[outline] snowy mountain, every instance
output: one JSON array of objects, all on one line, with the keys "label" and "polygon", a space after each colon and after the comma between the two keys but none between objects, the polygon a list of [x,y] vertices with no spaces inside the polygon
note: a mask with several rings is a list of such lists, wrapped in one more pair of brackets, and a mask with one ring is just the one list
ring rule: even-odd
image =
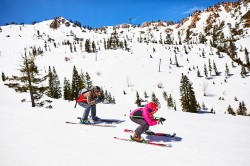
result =
[{"label": "snowy mountain", "polygon": [[[249,45],[250,41],[250,1],[239,1],[219,4],[202,11],[196,11],[190,16],[177,23],[166,21],[147,22],[140,25],[125,24],[94,29],[90,29],[76,25],[61,17],[30,25],[8,25],[0,27],[0,63],[1,71],[7,78],[16,75],[20,75],[21,55],[35,50],[40,52],[35,61],[39,69],[39,75],[47,75],[49,66],[55,67],[62,87],[65,78],[71,80],[74,65],[79,72],[89,73],[94,84],[110,91],[116,100],[116,104],[97,104],[98,117],[125,120],[115,128],[103,128],[91,126],[71,125],[65,124],[65,120],[78,122],[77,117],[82,115],[82,107],[73,108],[76,102],[50,98],[45,95],[44,99],[51,100],[52,109],[38,108],[32,108],[29,102],[20,102],[25,98],[30,101],[29,93],[19,93],[3,84],[11,82],[0,80],[0,125],[1,136],[0,141],[0,165],[77,165],[81,163],[96,165],[109,165],[142,163],[143,165],[168,163],[174,165],[249,165],[250,130],[248,117],[228,115],[227,111],[229,104],[236,112],[241,102],[245,102],[246,108],[250,108],[249,96],[250,86],[249,72],[250,67],[245,50],[250,51]],[[169,149],[118,141],[111,138],[115,136],[128,138],[130,134],[122,132],[126,128],[135,129],[137,125],[131,122],[128,117],[130,110],[135,109],[136,91],[143,100],[151,100],[151,96],[154,92],[162,105],[156,116],[167,118],[166,122],[150,129],[161,132],[177,133],[177,138],[169,138],[144,136],[151,141],[172,143],[173,147]],[[198,114],[187,113],[182,111],[180,99],[180,83],[182,74],[186,75],[192,83],[197,101],[203,107]],[[176,110],[168,107],[163,95],[163,91],[172,96],[176,106]],[[144,97],[145,91],[149,97]],[[215,114],[209,114],[212,109]],[[242,74],[243,67],[246,71]],[[204,71],[206,67],[207,77]]]},{"label": "snowy mountain", "polygon": [[[71,79],[72,75],[73,65],[77,67],[78,71],[89,72],[95,84],[98,84],[112,93],[117,98],[117,102],[123,103],[125,100],[134,103],[134,97],[120,95],[124,91],[135,95],[136,90],[142,97],[145,90],[150,95],[154,91],[160,100],[162,100],[162,92],[165,91],[172,96],[176,103],[177,110],[181,110],[179,89],[181,76],[182,72],[192,81],[200,106],[203,102],[208,110],[214,109],[216,113],[225,113],[229,103],[235,109],[239,107],[239,102],[245,102],[247,109],[250,105],[247,101],[249,84],[248,72],[241,76],[242,67],[249,72],[249,62],[247,62],[245,50],[249,51],[249,6],[249,2],[243,1],[244,2],[224,3],[211,7],[203,11],[197,11],[187,18],[176,24],[169,22],[157,21],[159,22],[146,22],[139,27],[134,25],[126,24],[89,30],[75,25],[62,17],[58,17],[53,20],[44,21],[33,25],[10,25],[1,27],[1,68],[6,76],[10,76],[15,73],[18,74],[18,65],[20,65],[20,58],[24,53],[24,49],[31,50],[33,49],[42,50],[42,55],[38,57],[36,61],[41,71],[45,74],[48,70],[48,66],[54,66],[63,85],[64,77]],[[86,43],[88,40],[90,44],[90,53],[86,52]],[[235,47],[235,51],[230,51],[230,42]],[[91,51],[94,42],[96,52]],[[207,77],[204,71],[205,69],[209,71]],[[161,59],[161,70],[159,73],[159,65]],[[162,105],[166,105],[166,101],[161,101]],[[113,43],[108,49],[108,43]],[[197,72],[200,72],[200,77],[197,77]],[[228,66],[228,73],[226,73],[226,66]],[[217,71],[213,70],[215,65]],[[222,103],[218,106],[217,102]],[[218,99],[224,99],[222,102]],[[162,88],[158,88],[159,84]]]}]

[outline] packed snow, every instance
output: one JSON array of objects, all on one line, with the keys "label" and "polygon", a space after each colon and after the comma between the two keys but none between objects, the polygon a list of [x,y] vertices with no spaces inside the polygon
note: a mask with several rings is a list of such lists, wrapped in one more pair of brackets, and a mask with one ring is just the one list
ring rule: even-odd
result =
[{"label": "packed snow", "polygon": [[1,82],[1,89],[0,130],[1,134],[0,141],[0,164],[4,166],[17,165],[29,166],[34,165],[77,165],[81,164],[88,165],[127,165],[140,164],[145,165],[156,164],[185,165],[197,165],[208,166],[212,165],[245,166],[249,165],[250,143],[249,127],[250,125],[249,117],[224,115],[222,114],[194,114],[160,109],[156,115],[167,119],[164,123],[150,128],[156,132],[177,133],[176,137],[172,138],[148,136],[143,135],[145,139],[156,142],[173,144],[171,148],[163,147],[159,147],[137,143],[125,142],[113,139],[113,137],[129,138],[129,133],[122,132],[125,129],[134,129],[138,126],[128,119],[129,110],[134,108],[133,104],[128,103],[112,105],[97,104],[97,115],[102,118],[106,118],[126,120],[115,127],[101,127],[67,124],[64,121],[78,122],[77,117],[82,116],[83,110],[80,106],[74,107],[74,102],[67,102],[62,100],[54,101],[54,108],[51,110],[39,108],[31,108],[29,104],[19,103],[21,95],[16,95],[11,89],[5,88]]}]

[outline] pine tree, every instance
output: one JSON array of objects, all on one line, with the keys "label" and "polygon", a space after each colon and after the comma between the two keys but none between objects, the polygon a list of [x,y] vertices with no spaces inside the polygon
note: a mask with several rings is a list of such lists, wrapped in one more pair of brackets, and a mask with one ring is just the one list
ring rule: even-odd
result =
[{"label": "pine tree", "polygon": [[112,99],[112,104],[116,104],[116,99],[115,101],[114,95]]},{"label": "pine tree", "polygon": [[215,63],[213,60],[213,68],[216,76],[220,75],[219,74]]},{"label": "pine tree", "polygon": [[202,57],[205,58],[205,52],[203,48],[202,53]]},{"label": "pine tree", "polygon": [[120,41],[119,46],[121,49],[124,49],[124,46],[122,41]]},{"label": "pine tree", "polygon": [[120,40],[119,42],[118,32],[117,34],[116,29],[112,34],[111,32],[111,37],[108,39],[107,44],[107,49],[115,49],[119,46]]},{"label": "pine tree", "polygon": [[237,111],[237,115],[239,115],[246,116],[247,114],[247,109],[245,105],[244,101],[243,101],[239,103],[239,106]]},{"label": "pine tree", "polygon": [[82,41],[80,41],[80,51],[82,51]]},{"label": "pine tree", "polygon": [[199,69],[197,71],[197,76],[200,77],[201,77],[201,75]]},{"label": "pine tree", "polygon": [[6,77],[4,73],[2,71],[2,81],[5,82],[6,81]]},{"label": "pine tree", "polygon": [[229,75],[229,69],[227,63],[225,65],[225,77],[228,77]]},{"label": "pine tree", "polygon": [[88,38],[85,42],[85,51],[89,53],[91,53],[90,42],[90,40]]},{"label": "pine tree", "polygon": [[73,68],[72,80],[71,87],[71,100],[74,100],[78,98],[79,92],[81,90],[80,87],[80,77],[77,70],[75,66]]},{"label": "pine tree", "polygon": [[201,32],[199,36],[200,43],[205,44],[205,43],[207,40],[205,36],[205,34],[204,36]]},{"label": "pine tree", "polygon": [[151,98],[151,100],[157,104],[159,109],[161,106],[159,100],[156,96],[154,92],[153,91]]},{"label": "pine tree", "polygon": [[249,53],[246,47],[245,50],[245,57],[247,66],[250,67]]},{"label": "pine tree", "polygon": [[71,100],[71,88],[70,81],[65,78],[64,79],[64,88],[63,86],[64,91],[64,95],[62,96],[64,96],[64,100]]},{"label": "pine tree", "polygon": [[71,43],[70,45],[70,52],[72,53],[73,52],[72,45]]},{"label": "pine tree", "polygon": [[206,77],[207,79],[208,77],[208,73],[207,68],[205,63],[204,65],[204,73]]},{"label": "pine tree", "polygon": [[128,49],[127,44],[127,42],[124,38],[124,46],[126,50]]},{"label": "pine tree", "polygon": [[101,93],[103,93],[102,99],[103,98],[104,99],[104,103],[107,104],[115,104],[115,100],[114,96],[112,97],[111,93],[106,90],[105,90],[104,94],[102,91]]},{"label": "pine tree", "polygon": [[209,60],[209,67],[210,77],[212,72],[212,67],[210,59]]},{"label": "pine tree", "polygon": [[221,55],[219,49],[217,49],[216,53],[218,56],[218,58],[221,58]]},{"label": "pine tree", "polygon": [[230,40],[229,45],[229,47],[228,52],[230,57],[234,60],[236,56],[236,49],[237,49],[235,45],[232,40]]},{"label": "pine tree", "polygon": [[195,92],[194,91],[191,83],[189,83],[188,86],[189,95],[189,99],[190,101],[189,102],[190,112],[196,113],[197,111],[197,101],[195,96]]},{"label": "pine tree", "polygon": [[189,110],[188,107],[189,100],[188,95],[189,97],[188,92],[188,88],[187,90],[188,84],[188,78],[184,75],[182,73],[182,76],[180,84],[181,84],[180,86],[181,104],[183,111],[185,111],[185,112]]},{"label": "pine tree", "polygon": [[178,62],[176,54],[175,57],[175,61],[176,67],[179,67],[179,63]]},{"label": "pine tree", "polygon": [[112,96],[110,92],[108,92],[108,94],[107,99],[109,104],[112,103]]},{"label": "pine tree", "polygon": [[182,77],[180,83],[181,84],[180,87],[181,100],[181,104],[183,111],[188,112],[195,112],[193,113],[197,112],[197,103],[195,95],[195,91],[194,93],[192,85],[189,81],[188,77],[183,74],[182,73]]},{"label": "pine tree", "polygon": [[49,84],[48,82],[49,86],[48,85],[49,88],[47,94],[49,97],[53,97],[53,92],[54,88],[53,85],[54,87],[53,80],[53,74],[51,70],[51,68],[49,65],[48,78]]},{"label": "pine tree", "polygon": [[92,51],[93,53],[96,52],[96,46],[94,40],[92,43]]},{"label": "pine tree", "polygon": [[85,76],[83,72],[81,70],[80,79],[79,88],[82,89],[86,87],[87,87],[85,79]]},{"label": "pine tree", "polygon": [[109,91],[105,90],[104,95],[104,103],[108,104],[108,92]]},{"label": "pine tree", "polygon": [[188,42],[190,39],[190,35],[191,33],[189,28],[187,28],[186,32],[186,36],[185,40]]},{"label": "pine tree", "polygon": [[141,107],[141,103],[142,99],[140,97],[138,91],[136,91],[136,98],[135,105],[136,103],[138,107]]},{"label": "pine tree", "polygon": [[167,106],[170,108],[174,108],[175,105],[174,104],[171,93],[167,99]]},{"label": "pine tree", "polygon": [[166,91],[163,91],[163,97],[166,102],[168,98],[168,95]]},{"label": "pine tree", "polygon": [[229,105],[227,109],[228,114],[230,114],[234,116],[236,115],[236,114],[230,105]]},{"label": "pine tree", "polygon": [[185,54],[188,54],[188,52],[185,44],[184,47]]},{"label": "pine tree", "polygon": [[57,74],[55,67],[53,67],[53,78],[52,76],[53,80],[54,87],[53,92],[53,98],[58,99],[62,97],[62,95],[60,81]]},{"label": "pine tree", "polygon": [[241,69],[241,74],[242,78],[245,78],[246,76],[246,70],[244,66],[242,66]]},{"label": "pine tree", "polygon": [[76,52],[76,47],[74,43],[74,52]]},{"label": "pine tree", "polygon": [[104,40],[104,47],[105,51],[107,48],[107,44],[105,38]]},{"label": "pine tree", "polygon": [[32,107],[39,106],[43,106],[44,102],[39,102],[39,101],[42,97],[44,93],[48,90],[48,86],[43,86],[42,82],[45,81],[46,77],[47,76],[42,77],[40,76],[39,71],[35,63],[35,57],[30,52],[28,57],[26,54],[26,49],[25,52],[24,56],[21,56],[22,60],[22,64],[20,69],[18,70],[21,72],[20,76],[12,76],[11,81],[16,81],[20,83],[8,84],[10,85],[14,85],[10,87],[14,88],[17,92],[25,92],[29,91],[30,93],[30,95]]},{"label": "pine tree", "polygon": [[87,88],[91,88],[93,85],[93,83],[92,83],[90,75],[89,75],[87,71],[85,76],[86,80],[85,78],[86,82],[86,86]]}]

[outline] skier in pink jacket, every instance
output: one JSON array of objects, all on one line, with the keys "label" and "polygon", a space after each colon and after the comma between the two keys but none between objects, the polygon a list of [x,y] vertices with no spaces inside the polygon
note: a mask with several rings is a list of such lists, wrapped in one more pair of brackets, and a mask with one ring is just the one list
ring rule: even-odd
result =
[{"label": "skier in pink jacket", "polygon": [[134,136],[130,138],[135,141],[141,142],[145,141],[141,136],[141,135],[144,131],[146,133],[148,132],[152,133],[152,131],[149,131],[149,127],[152,126],[156,125],[157,123],[161,123],[167,119],[163,118],[156,119],[152,116],[158,111],[158,107],[156,103],[152,102],[150,102],[144,107],[135,109],[135,110],[130,113],[130,119],[134,122],[140,125],[140,126],[136,128],[134,135]]}]

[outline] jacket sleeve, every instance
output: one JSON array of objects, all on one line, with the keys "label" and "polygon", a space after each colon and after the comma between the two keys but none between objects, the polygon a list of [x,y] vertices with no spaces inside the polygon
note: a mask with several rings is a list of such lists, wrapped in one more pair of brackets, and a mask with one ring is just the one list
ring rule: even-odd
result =
[{"label": "jacket sleeve", "polygon": [[153,126],[157,124],[157,120],[153,119],[152,118],[148,109],[150,108],[144,108],[142,115],[146,122],[151,126]]}]

